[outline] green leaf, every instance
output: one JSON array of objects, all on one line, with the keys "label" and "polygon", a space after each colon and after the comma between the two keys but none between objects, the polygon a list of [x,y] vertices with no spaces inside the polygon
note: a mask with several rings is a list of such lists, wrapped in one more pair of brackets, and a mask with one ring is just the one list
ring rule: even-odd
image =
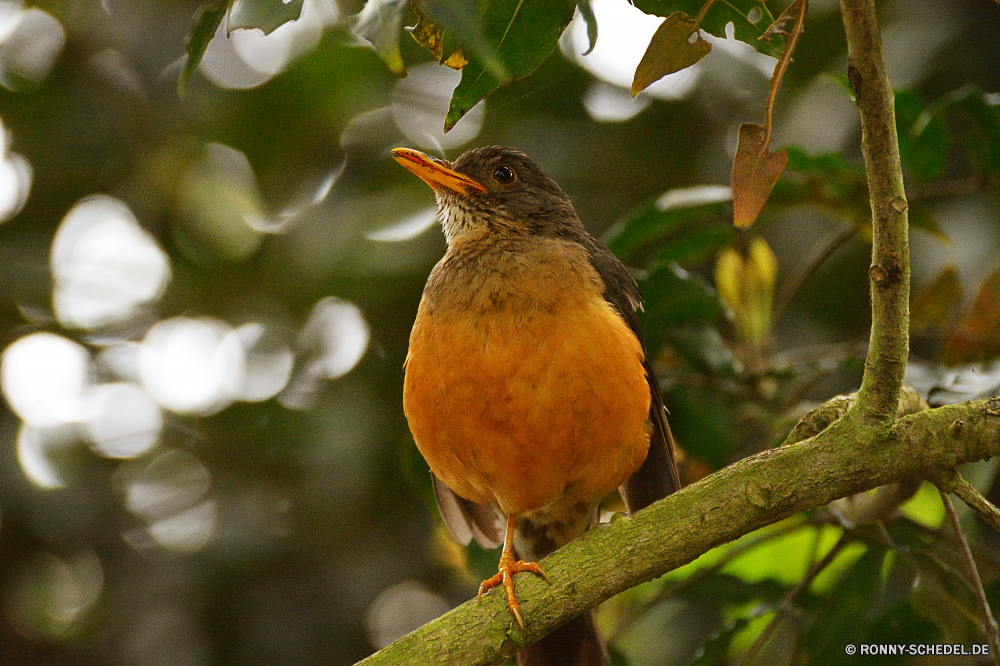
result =
[{"label": "green leaf", "polygon": [[861,233],[870,239],[870,210],[866,176],[863,168],[849,164],[837,153],[810,155],[795,147],[787,147],[786,151],[788,156],[788,163],[785,172],[775,185],[768,201],[771,207],[789,207],[809,202],[830,210],[849,223],[858,228]]},{"label": "green leaf", "polygon": [[[765,4],[756,0],[728,0],[716,3],[709,9],[699,28],[717,37],[724,38],[727,24],[733,22],[735,38],[752,46],[759,52],[777,57],[783,48],[784,40],[775,37],[771,42],[759,39],[775,19]],[[635,0],[634,5],[643,12],[665,18],[678,10],[690,16],[696,16],[704,5],[703,0]]]},{"label": "green leaf", "polygon": [[[682,12],[674,12],[663,21],[653,35],[636,69],[630,93],[633,97],[653,83],[663,77],[691,66],[706,56],[711,50],[711,44],[704,40],[696,29],[693,19]],[[696,35],[695,41],[688,41],[692,34]]]},{"label": "green leaf", "polygon": [[598,27],[596,19],[590,0],[577,0],[577,7],[587,25],[587,31],[589,47],[582,55],[588,55],[592,52],[596,45],[598,34]]},{"label": "green leaf", "polygon": [[[665,335],[673,351],[690,367],[707,375],[720,374],[732,377],[735,373],[735,361],[731,348],[722,337],[714,323],[707,321],[670,330]],[[656,345],[646,344],[650,353],[659,352],[661,341],[655,340]]]},{"label": "green leaf", "polygon": [[709,640],[703,645],[701,654],[695,660],[691,662],[691,666],[707,666],[724,665],[729,663],[728,656],[729,650],[735,636],[746,627],[749,621],[744,618],[738,618]]},{"label": "green leaf", "polygon": [[663,264],[674,262],[681,264],[699,264],[717,253],[723,248],[731,244],[735,235],[735,231],[731,225],[717,224],[710,224],[693,228],[677,235],[664,244],[662,250],[656,255],[656,264]]},{"label": "green leaf", "polygon": [[926,620],[932,622],[943,630],[945,640],[949,642],[964,643],[982,642],[982,636],[979,626],[978,611],[971,588],[964,578],[955,570],[943,563],[939,558],[920,552],[913,552],[911,561],[917,566],[918,572],[911,594],[910,600],[916,614]]},{"label": "green leaf", "polygon": [[553,52],[563,31],[573,17],[576,4],[570,0],[493,0],[476,8],[475,3],[438,0],[420,0],[417,10],[426,14],[439,29],[447,54],[449,36],[453,34],[468,61],[462,68],[462,79],[454,91],[449,111],[445,120],[445,131],[450,130],[462,116],[486,96],[501,86],[530,74]]},{"label": "green leaf", "polygon": [[[789,587],[798,583],[815,560],[822,557],[833,548],[843,533],[841,529],[828,525],[808,529],[800,529],[769,540],[735,558],[725,566],[724,572],[745,581],[757,582],[762,581],[771,581],[782,586]],[[849,549],[845,548],[838,555],[835,562]],[[842,571],[845,566],[840,566],[836,571]],[[769,596],[767,601],[778,601]]]},{"label": "green leaf", "polygon": [[787,171],[793,171],[819,173],[827,175],[833,175],[843,172],[855,172],[859,169],[850,165],[845,161],[840,153],[825,153],[818,155],[811,155],[796,146],[790,146],[786,149],[788,156]]},{"label": "green leaf", "polygon": [[946,156],[951,144],[951,136],[942,112],[943,107],[931,108],[926,107],[918,95],[912,91],[902,90],[895,94],[896,121],[901,161],[914,176],[925,181],[931,181],[940,176],[944,169]]},{"label": "green leaf", "polygon": [[[680,595],[694,601],[709,599],[736,605],[742,605],[757,602],[775,604],[788,592],[788,586],[773,578],[759,577],[751,582],[741,577],[727,573],[720,573],[703,578],[681,588]],[[771,551],[769,565],[777,566],[784,561],[784,556],[773,559],[777,552]]]},{"label": "green leaf", "polygon": [[717,392],[678,387],[665,392],[664,397],[671,414],[671,427],[678,441],[684,442],[684,451],[702,460],[715,470],[723,467],[731,454],[736,436],[735,427],[730,418],[730,410]]},{"label": "green leaf", "polygon": [[639,286],[644,298],[644,310],[640,316],[645,334],[648,353],[654,357],[669,329],[712,320],[722,314],[723,309],[714,290],[698,277],[688,273],[675,264],[669,264],[653,270],[648,277],[639,281]]},{"label": "green leaf", "polygon": [[[1000,174],[1000,105],[988,102],[984,92],[977,87],[970,85],[961,88],[947,97],[948,106],[960,111],[976,122],[981,132],[969,131],[965,141],[965,146],[980,170],[988,174]],[[968,127],[973,123],[963,123]]]},{"label": "green leaf", "polygon": [[940,241],[944,243],[950,243],[950,239],[941,227],[936,218],[926,206],[919,202],[914,202],[909,206],[908,217],[909,226],[914,229],[920,229],[934,236]]},{"label": "green leaf", "polygon": [[882,571],[886,550],[869,547],[850,569],[845,572],[830,593],[819,600],[813,617],[803,637],[803,644],[807,663],[819,663],[832,665],[856,663],[856,658],[845,653],[844,646],[848,644],[860,644],[868,634],[872,621],[869,611],[882,594]]},{"label": "green leaf", "polygon": [[689,227],[714,223],[719,223],[727,217],[731,209],[730,189],[722,186],[699,186],[668,191],[657,199],[645,203],[622,220],[615,223],[604,235],[602,240],[617,256],[626,257],[650,245],[663,241]]},{"label": "green leaf", "polygon": [[409,0],[368,0],[361,11],[348,19],[348,27],[354,35],[371,44],[382,60],[393,73],[402,77],[406,74],[400,50],[399,38],[404,10],[409,4]]},{"label": "green leaf", "polygon": [[[902,603],[893,606],[880,616],[872,625],[865,643],[871,643],[895,645],[904,645],[937,643],[941,641],[941,630],[934,624],[918,616],[910,603]],[[878,657],[880,664],[913,663],[913,659],[908,655],[887,656]]]},{"label": "green leaf", "polygon": [[304,0],[233,0],[229,14],[227,25],[227,29],[231,32],[238,29],[259,29],[268,34],[287,22],[297,20],[300,16]]},{"label": "green leaf", "polygon": [[228,0],[211,0],[201,5],[195,12],[189,34],[185,37],[185,49],[187,58],[178,78],[178,93],[181,98],[185,96],[187,84],[194,71],[198,66],[211,40],[214,36],[228,9],[229,5]]}]

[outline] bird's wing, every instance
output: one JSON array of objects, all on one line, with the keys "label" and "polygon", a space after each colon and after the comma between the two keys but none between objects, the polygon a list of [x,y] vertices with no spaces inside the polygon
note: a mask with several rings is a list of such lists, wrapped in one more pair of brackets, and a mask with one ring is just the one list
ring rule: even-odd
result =
[{"label": "bird's wing", "polygon": [[[649,451],[641,467],[621,486],[620,490],[629,514],[639,510],[679,489],[680,483],[674,452],[674,440],[668,424],[659,385],[648,358],[644,356],[643,363],[651,396],[650,414],[649,419],[653,426]],[[611,251],[589,236],[586,245],[591,263],[603,281],[604,289],[603,296],[619,313],[642,345],[645,354],[645,348],[637,311],[641,304],[641,296],[635,281],[621,262]]]},{"label": "bird's wing", "polygon": [[485,549],[492,549],[502,545],[505,526],[504,520],[493,504],[472,502],[461,497],[453,491],[432,472],[432,485],[436,502],[446,527],[455,539],[463,545],[468,545],[473,538]]}]

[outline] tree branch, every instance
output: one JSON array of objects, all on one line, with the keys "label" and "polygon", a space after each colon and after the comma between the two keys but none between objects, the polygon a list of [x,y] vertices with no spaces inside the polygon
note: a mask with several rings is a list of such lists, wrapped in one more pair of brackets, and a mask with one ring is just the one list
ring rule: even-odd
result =
[{"label": "tree branch", "polygon": [[891,422],[896,408],[908,356],[909,263],[907,206],[899,155],[894,110],[894,95],[886,73],[874,0],[840,0],[848,48],[848,77],[861,118],[862,132],[862,147],[868,182],[873,224],[873,258],[869,273],[872,305],[872,327],[864,374],[855,410],[863,422],[872,425]]},{"label": "tree branch", "polygon": [[713,548],[796,513],[820,506],[838,498],[908,479],[941,477],[961,463],[989,458],[1000,453],[1000,398],[922,411],[900,419],[890,432],[843,418],[809,440],[766,451],[736,463],[635,514],[595,528],[548,557],[543,564],[552,584],[530,577],[518,577],[518,594],[527,629],[520,631],[500,594],[487,594],[479,606],[472,600],[406,636],[361,662],[365,666],[419,663],[468,666],[493,663],[510,655],[611,596],[686,564]]},{"label": "tree branch", "polygon": [[1000,530],[1000,509],[991,503],[984,497],[972,486],[960,476],[957,475],[957,482],[954,488],[950,490],[978,514],[986,522],[999,532]]},{"label": "tree branch", "polygon": [[988,639],[994,664],[1000,664],[1000,628],[990,608],[979,572],[974,558],[963,531],[957,514],[947,492],[939,490],[940,495],[961,553],[966,570],[967,581],[973,592],[982,617],[980,625]]}]

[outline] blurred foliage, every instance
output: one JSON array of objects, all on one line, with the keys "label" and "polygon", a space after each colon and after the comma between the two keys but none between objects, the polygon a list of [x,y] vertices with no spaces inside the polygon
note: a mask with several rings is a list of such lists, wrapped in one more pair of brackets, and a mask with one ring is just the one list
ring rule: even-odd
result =
[{"label": "blurred foliage", "polygon": [[[687,93],[618,102],[619,122],[601,121],[592,104],[615,85],[579,54],[606,40],[628,56],[602,11],[631,11],[623,0],[581,2],[585,42],[573,41],[572,3],[333,1],[200,3],[171,0],[47,0],[34,9],[12,4],[0,48],[0,118],[4,125],[0,243],[0,348],[39,340],[66,359],[29,388],[39,401],[63,391],[122,390],[163,419],[146,447],[123,455],[122,440],[144,434],[119,430],[109,443],[92,414],[39,420],[13,382],[14,354],[4,357],[6,399],[0,426],[0,664],[346,664],[474,594],[478,579],[495,571],[495,553],[456,547],[440,527],[424,465],[408,434],[399,402],[407,336],[426,275],[444,249],[440,232],[429,228],[430,193],[388,158],[392,146],[415,145],[453,157],[466,147],[500,142],[526,150],[570,193],[585,224],[633,268],[645,296],[644,329],[682,450],[686,483],[781,441],[809,407],[858,386],[867,335],[870,216],[856,119],[843,78],[844,43],[835,4],[814,2],[777,103],[773,141],[787,151],[788,163],[752,231],[733,229],[729,181],[739,124],[759,116],[768,88],[759,53],[778,55],[784,43],[757,40],[785,7],[748,1],[713,4],[701,25],[714,47],[692,70],[697,78]],[[612,599],[598,611],[616,664],[734,664],[751,649],[750,664],[848,663],[845,644],[984,643],[973,599],[935,491],[924,487],[899,510],[858,526],[848,512],[823,507],[712,550],[694,563]],[[1000,11],[990,3],[896,1],[883,14],[913,230],[913,354],[907,379],[933,406],[1000,393],[1000,251],[1000,41]],[[1000,595],[997,535],[968,515],[963,520],[993,608]],[[113,212],[119,235],[85,244],[67,221],[98,209]],[[171,327],[212,342],[212,354],[186,358],[154,343]],[[1000,498],[995,464],[979,464],[962,472],[995,502]],[[181,368],[218,378],[224,392],[201,404]],[[635,2],[654,16],[697,15],[702,3]],[[956,663],[905,654],[890,663]],[[181,382],[172,394],[148,368]],[[730,21],[746,48],[722,38]],[[461,74],[435,64],[465,65]]]}]

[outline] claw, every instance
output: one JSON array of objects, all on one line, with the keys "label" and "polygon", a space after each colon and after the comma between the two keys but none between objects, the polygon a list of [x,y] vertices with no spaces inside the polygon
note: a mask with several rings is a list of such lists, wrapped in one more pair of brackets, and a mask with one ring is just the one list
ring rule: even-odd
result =
[{"label": "claw", "polygon": [[489,590],[502,584],[506,592],[508,606],[515,617],[521,629],[525,628],[515,593],[513,576],[517,573],[528,572],[541,576],[546,582],[550,582],[548,577],[541,568],[538,563],[515,560],[513,556],[513,549],[512,545],[515,520],[515,516],[511,514],[508,518],[507,532],[505,539],[504,548],[498,566],[498,573],[481,583],[477,596],[477,602],[481,603],[482,596]]}]

